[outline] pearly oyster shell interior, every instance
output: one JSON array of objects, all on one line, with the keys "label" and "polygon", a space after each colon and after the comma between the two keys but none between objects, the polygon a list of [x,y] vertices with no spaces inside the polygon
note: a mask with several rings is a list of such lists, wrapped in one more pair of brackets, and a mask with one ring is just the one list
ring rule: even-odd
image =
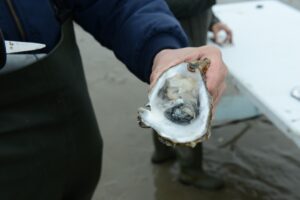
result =
[{"label": "pearly oyster shell interior", "polygon": [[179,144],[193,147],[198,143],[206,139],[210,136],[211,116],[212,107],[210,95],[206,88],[204,76],[207,69],[210,63],[208,59],[198,61],[189,63],[185,62],[170,68],[162,74],[148,95],[149,101],[145,107],[139,109],[138,114],[139,123],[141,127],[152,127],[160,136],[162,141],[168,145],[177,145]]}]

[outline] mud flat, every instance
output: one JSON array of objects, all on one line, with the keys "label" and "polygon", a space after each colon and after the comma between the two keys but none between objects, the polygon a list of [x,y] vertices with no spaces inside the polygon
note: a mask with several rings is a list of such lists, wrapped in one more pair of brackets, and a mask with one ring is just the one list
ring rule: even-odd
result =
[{"label": "mud flat", "polygon": [[[205,169],[213,175],[223,178],[226,182],[226,187],[222,190],[216,192],[201,190],[179,184],[176,179],[178,172],[177,163],[170,163],[156,167],[150,163],[150,157],[153,150],[151,131],[139,128],[136,122],[136,116],[137,108],[146,102],[147,85],[141,82],[128,72],[125,66],[115,59],[114,55],[109,51],[96,43],[93,38],[76,26],[77,37],[82,55],[90,93],[104,141],[104,154],[101,180],[93,200],[179,200],[186,199],[191,200],[208,199],[233,200],[258,200],[263,199],[282,200],[287,199],[292,200],[300,199],[300,150],[269,122],[264,117],[247,122],[228,126],[223,128],[215,129],[210,140],[204,144],[205,159]],[[300,7],[300,1],[284,1],[292,4],[296,7]],[[242,130],[246,130],[242,137],[237,137]],[[224,0],[219,3],[229,2]]]}]

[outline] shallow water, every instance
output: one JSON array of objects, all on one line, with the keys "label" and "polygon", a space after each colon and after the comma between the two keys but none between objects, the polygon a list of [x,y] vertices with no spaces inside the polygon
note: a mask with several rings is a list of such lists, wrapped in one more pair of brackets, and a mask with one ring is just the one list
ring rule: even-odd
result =
[{"label": "shallow water", "polygon": [[[287,138],[263,117],[258,119],[243,123],[232,125],[214,130],[211,139],[204,144],[204,162],[205,168],[209,173],[225,180],[227,186],[219,191],[207,191],[181,185],[177,181],[178,167],[176,162],[154,167],[149,161],[153,150],[151,131],[139,128],[136,122],[136,116],[137,108],[146,102],[147,85],[143,84],[130,74],[120,62],[116,61],[112,53],[96,44],[92,38],[76,26],[78,41],[83,57],[90,92],[104,141],[104,153],[102,175],[100,183],[95,193],[94,200],[179,200],[186,199],[191,200],[208,199],[233,200],[292,200],[300,199],[300,150]],[[243,129],[247,129],[244,135],[235,140],[235,138]],[[288,1],[296,5],[300,5],[300,1]]]},{"label": "shallow water", "polygon": [[[300,151],[296,146],[271,124],[263,118],[237,125],[231,126],[214,131],[214,138],[206,144],[206,169],[217,174],[234,185],[240,191],[244,193],[250,193],[263,198],[261,199],[300,199],[299,185],[300,181]],[[247,132],[235,142],[230,142],[244,127],[249,127]]]}]

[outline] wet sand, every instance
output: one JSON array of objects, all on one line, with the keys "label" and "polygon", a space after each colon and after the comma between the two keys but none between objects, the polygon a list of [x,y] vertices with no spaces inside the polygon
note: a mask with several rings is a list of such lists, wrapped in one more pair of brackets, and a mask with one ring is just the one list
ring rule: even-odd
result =
[{"label": "wet sand", "polygon": [[[104,154],[101,180],[95,193],[94,200],[180,200],[184,199],[193,200],[205,199],[230,200],[254,200],[267,199],[282,200],[287,199],[292,200],[300,199],[300,150],[276,128],[263,117],[258,119],[214,130],[211,139],[204,143],[205,169],[211,174],[224,179],[227,187],[219,191],[207,191],[181,185],[177,182],[178,166],[176,162],[157,166],[151,164],[150,159],[153,150],[151,134],[150,130],[139,128],[136,122],[137,108],[145,104],[147,97],[147,86],[129,73],[125,66],[115,59],[113,54],[96,43],[91,36],[76,27],[78,41],[83,58],[89,89],[104,141]],[[245,134],[235,141],[234,139],[244,128],[248,128]]]}]

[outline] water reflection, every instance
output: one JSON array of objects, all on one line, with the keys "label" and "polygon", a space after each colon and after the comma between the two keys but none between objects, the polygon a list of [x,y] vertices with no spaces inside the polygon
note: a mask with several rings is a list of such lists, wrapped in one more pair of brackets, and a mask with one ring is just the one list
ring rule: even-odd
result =
[{"label": "water reflection", "polygon": [[202,200],[200,199],[206,200],[213,199],[213,200],[217,199],[224,200],[247,200],[260,199],[260,197],[256,195],[250,194],[249,193],[237,188],[236,185],[231,184],[229,181],[223,189],[215,191],[200,190],[191,186],[185,186],[179,183],[176,179],[179,172],[179,168],[178,163],[174,162],[166,164],[153,166],[152,173],[153,173],[155,189],[155,200],[180,200],[184,199],[195,200]]},{"label": "water reflection", "polygon": [[[290,199],[300,199],[299,185],[300,183],[300,153],[298,148],[280,132],[263,119],[253,120],[248,124],[242,123],[233,127],[227,127],[214,131],[214,135],[211,140],[205,143],[205,169],[213,175],[221,177],[226,180],[226,187],[218,191],[211,191],[201,190],[188,186],[184,186],[177,182],[176,178],[178,174],[179,168],[176,162],[157,166],[153,166],[152,172],[154,177],[155,195],[155,200],[175,200],[187,199],[191,200],[208,199],[236,200],[265,199],[279,200]],[[250,127],[244,135],[234,142],[234,148],[230,145],[225,146],[223,144],[231,140],[242,130],[250,124]]]},{"label": "water reflection", "polygon": [[300,179],[300,153],[299,149],[292,141],[287,138],[264,118],[248,122],[250,127],[246,133],[234,143],[234,148],[230,145],[224,148],[220,148],[228,141],[232,140],[239,131],[243,129],[248,125],[244,123],[214,131],[214,136],[205,146],[205,156],[206,169],[219,175],[222,176],[232,184],[240,191],[247,193],[254,197],[260,197],[264,199],[280,200],[287,199],[300,199],[300,193],[299,189]]}]

